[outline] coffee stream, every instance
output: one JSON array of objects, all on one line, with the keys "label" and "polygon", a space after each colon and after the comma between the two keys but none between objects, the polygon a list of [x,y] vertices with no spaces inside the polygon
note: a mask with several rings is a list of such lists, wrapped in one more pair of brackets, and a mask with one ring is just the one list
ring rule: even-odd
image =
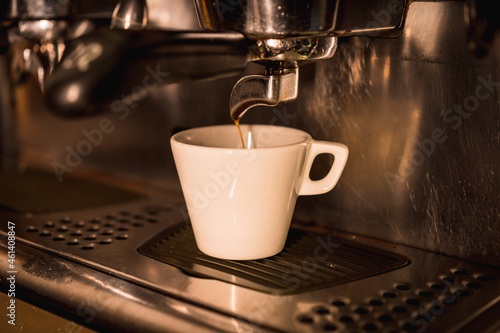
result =
[{"label": "coffee stream", "polygon": [[245,148],[245,145],[242,133],[239,122],[239,119],[235,119],[237,120],[234,120],[235,124],[236,125],[239,132],[240,140],[241,138],[242,147]]}]

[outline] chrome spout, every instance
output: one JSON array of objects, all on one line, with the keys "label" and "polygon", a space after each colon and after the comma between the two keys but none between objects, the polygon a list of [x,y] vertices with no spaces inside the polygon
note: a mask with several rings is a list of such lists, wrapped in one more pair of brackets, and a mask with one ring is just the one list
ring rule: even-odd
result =
[{"label": "chrome spout", "polygon": [[233,120],[238,120],[251,108],[258,105],[275,106],[281,103],[292,101],[297,98],[299,73],[298,64],[315,60],[331,58],[337,49],[337,40],[334,36],[325,38],[298,38],[268,39],[256,41],[249,49],[249,61],[259,62],[265,65],[267,70],[262,74],[245,76],[238,81],[233,88],[230,98],[230,115]]},{"label": "chrome spout", "polygon": [[258,105],[275,106],[281,103],[296,100],[298,92],[298,68],[295,61],[285,68],[273,69],[267,68],[265,73],[261,75],[248,75],[239,80],[233,88],[230,98],[230,115],[233,120],[238,120],[251,108]]}]

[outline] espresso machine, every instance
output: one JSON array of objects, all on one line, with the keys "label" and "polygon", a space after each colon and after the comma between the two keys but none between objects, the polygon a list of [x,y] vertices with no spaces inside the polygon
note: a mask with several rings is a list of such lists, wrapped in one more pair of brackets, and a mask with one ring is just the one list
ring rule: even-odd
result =
[{"label": "espresso machine", "polygon": [[[500,208],[500,139],[498,18],[492,1],[332,0],[319,1],[243,0],[148,1],[8,0],[0,6],[0,158],[0,278],[5,315],[0,325],[4,332],[27,330],[150,332],[494,332],[500,330]],[[204,255],[196,247],[169,144],[169,136],[183,129],[229,123],[236,121],[300,128],[316,139],[344,143],[351,151],[343,175],[334,190],[321,196],[299,197],[285,250],[267,259],[244,261],[221,260]],[[318,156],[309,176],[320,179],[333,161],[327,156]]]}]

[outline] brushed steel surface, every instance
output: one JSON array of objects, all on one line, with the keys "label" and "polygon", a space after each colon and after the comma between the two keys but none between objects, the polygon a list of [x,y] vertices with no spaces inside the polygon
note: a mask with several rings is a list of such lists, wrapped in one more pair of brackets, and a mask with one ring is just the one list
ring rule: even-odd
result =
[{"label": "brushed steel surface", "polygon": [[[336,325],[340,331],[356,331],[371,323],[381,330],[400,329],[409,322],[426,328],[426,332],[452,332],[473,320],[500,296],[500,270],[416,249],[329,230],[319,229],[324,237],[318,244],[319,249],[315,255],[327,256],[335,250],[329,239],[329,234],[405,255],[412,261],[408,266],[390,272],[337,286],[287,296],[278,292],[264,293],[215,280],[192,277],[169,265],[160,263],[137,252],[139,246],[165,228],[182,221],[184,212],[180,196],[153,196],[152,199],[130,204],[55,214],[27,216],[2,212],[2,220],[16,222],[16,248],[17,290],[43,299],[50,304],[57,305],[77,314],[82,301],[95,309],[95,320],[102,325],[134,331],[181,330],[185,327],[208,325],[207,330],[240,331],[259,331],[274,330],[290,332],[316,332],[326,325]],[[132,216],[147,215],[148,207],[156,207],[157,223],[146,223],[140,227],[130,227],[128,240],[113,239],[110,244],[100,244],[99,240],[92,241],[95,245],[93,249],[74,246],[50,237],[39,236],[41,229],[53,230],[45,224],[50,220],[57,224],[54,228],[83,221],[90,224],[93,217],[99,216],[108,221],[115,221],[124,210]],[[8,268],[6,240],[7,223],[2,223],[2,249],[0,273],[4,284]],[[300,285],[302,276],[315,268],[305,263],[282,277]],[[357,315],[353,310],[361,306],[369,310],[367,315]],[[421,313],[433,317],[424,322],[416,318]],[[385,313],[393,319],[388,322],[377,319]],[[395,305],[407,309],[404,313],[394,312]],[[431,289],[431,284],[441,284],[442,290]],[[467,291],[468,295],[460,296],[454,294],[459,291]],[[342,320],[343,316],[352,316],[353,322]],[[311,316],[312,322],[302,321],[303,316]],[[400,285],[408,286],[408,290],[399,290]],[[30,231],[33,226],[40,228],[38,232]],[[480,277],[491,277],[494,281],[484,280]],[[478,287],[465,287],[474,282]],[[431,309],[435,305],[440,305],[442,309]],[[344,302],[346,306],[338,306],[338,301]],[[91,301],[88,296],[91,292],[94,296]],[[327,314],[318,308],[328,309]]]},{"label": "brushed steel surface", "polygon": [[[183,220],[182,209],[165,216],[161,223],[139,231],[123,243],[103,244],[88,252],[52,241],[28,238],[31,234],[19,233],[20,241],[25,240],[27,254],[38,256],[32,247],[55,253],[78,267],[78,263],[104,273],[141,286],[150,295],[160,295],[223,315],[222,327],[238,328],[230,318],[230,326],[224,326],[232,315],[250,323],[288,331],[314,332],[331,324],[354,332],[371,323],[381,330],[400,330],[407,321],[416,321],[420,311],[432,317],[426,332],[454,331],[483,320],[479,315],[498,304],[499,289],[498,278],[492,283],[479,281],[483,287],[445,307],[443,312],[432,313],[432,306],[477,279],[484,272],[498,276],[498,269],[482,265],[500,266],[500,207],[499,155],[500,150],[499,73],[500,47],[496,46],[488,58],[478,59],[468,54],[463,2],[426,2],[411,3],[401,36],[392,40],[362,36],[339,39],[338,50],[332,58],[301,66],[298,96],[295,102],[272,108],[257,108],[242,119],[242,123],[266,123],[301,128],[319,140],[329,140],[346,144],[351,153],[343,175],[335,189],[327,195],[298,199],[295,220],[307,223],[311,230],[320,226],[343,231],[335,234],[406,255],[412,259],[411,265],[402,269],[333,288],[291,297],[260,293],[221,282],[190,277],[167,265],[161,265],[137,253],[134,249],[165,226]],[[75,173],[95,171],[161,190],[174,196],[159,200],[177,207],[181,202],[180,189],[168,141],[171,134],[181,128],[231,123],[228,113],[230,92],[238,77],[215,81],[177,84],[160,88],[120,110],[89,118],[70,121],[58,118],[47,110],[37,86],[31,81],[16,85],[15,133],[9,132],[19,143],[19,171],[26,165],[41,165],[51,170],[54,162],[66,163],[68,147],[75,149],[85,138],[83,131],[97,129],[104,118],[114,126],[81,162],[69,168]],[[2,214],[2,220],[13,219],[21,227],[62,216],[18,216]],[[431,298],[421,297],[418,306],[405,303],[438,282],[445,285],[445,292],[433,290]],[[458,267],[470,272],[450,284],[443,283]],[[351,313],[359,304],[371,310],[367,318]],[[328,161],[318,161],[314,173],[320,174],[328,168]],[[74,212],[76,219],[95,215],[95,211]],[[378,317],[391,313],[393,322],[381,324]],[[348,312],[356,321],[349,324],[340,319]],[[257,65],[249,64],[246,75],[257,72]],[[60,297],[51,289],[38,294]],[[403,306],[407,312],[392,314],[397,306]],[[36,275],[25,275],[25,281],[38,281]],[[396,292],[396,298],[385,298],[384,292]],[[411,286],[408,291],[396,289],[398,284]],[[383,301],[381,307],[369,303],[373,300]],[[144,77],[148,72],[137,70],[136,76]],[[121,98],[125,100],[134,92],[126,91]],[[341,309],[333,303],[348,305]],[[68,288],[74,285],[56,285]]]},{"label": "brushed steel surface", "polygon": [[463,14],[463,3],[413,3],[410,8],[406,28],[400,38],[370,40],[361,38],[353,39],[339,45],[336,58],[329,62],[318,62],[303,87],[293,111],[300,119],[300,125],[320,138],[345,143],[353,152],[336,190],[324,196],[302,200],[304,219],[310,211],[315,212],[314,220],[345,230],[495,265],[500,265],[500,246],[497,240],[500,233],[500,177],[499,172],[500,132],[498,50],[486,59],[475,58],[468,53],[464,26],[460,19]]},{"label": "brushed steel surface", "polygon": [[335,25],[338,4],[338,0],[322,1],[313,3],[302,1],[258,1],[250,0],[228,1],[214,1],[196,0],[195,4],[200,24],[203,29],[220,31],[227,30],[236,30],[253,39],[281,38],[291,36],[307,36],[331,30]]},{"label": "brushed steel surface", "polygon": [[[258,107],[244,116],[241,123],[264,123],[301,128],[319,140],[329,140],[346,144],[352,152],[343,175],[335,189],[326,195],[297,199],[296,218],[355,233],[426,249],[493,265],[500,265],[499,225],[500,179],[498,168],[500,133],[498,47],[488,58],[478,59],[468,53],[463,14],[464,4],[460,2],[414,2],[409,8],[406,26],[401,37],[392,39],[357,37],[340,39],[334,57],[301,66],[298,96],[294,102],[272,108]],[[172,133],[177,129],[233,122],[228,114],[231,89],[239,77],[215,81],[168,85],[158,89],[122,110],[90,118],[69,121],[55,117],[45,108],[42,96],[31,82],[16,87],[17,113],[17,137],[21,143],[19,163],[44,165],[50,170],[54,161],[65,163],[68,147],[75,148],[84,137],[81,131],[99,128],[99,121],[110,119],[115,129],[72,170],[95,170],[163,189],[181,191],[168,141]],[[261,72],[259,65],[249,64],[246,74]],[[329,167],[321,162],[315,168],[318,173]],[[127,90],[122,96],[125,101],[133,92]],[[146,76],[148,72],[138,70],[136,76]]]},{"label": "brushed steel surface", "polygon": [[6,17],[10,19],[46,19],[64,17],[71,13],[71,5],[69,1],[51,0],[8,0],[5,5],[6,9]]},{"label": "brushed steel surface", "polygon": [[[125,332],[209,332],[238,331],[238,325],[245,325],[251,329],[252,325],[241,323],[236,319],[186,303],[117,278],[111,275],[94,270],[34,249],[20,243],[16,244],[16,263],[22,267],[16,274],[16,289],[18,293],[25,293],[46,303],[83,318],[85,323],[96,325],[100,329]],[[2,253],[1,263],[3,271],[0,276],[3,283],[8,276],[4,274],[8,269],[5,255],[7,250],[5,239],[1,239],[0,246]],[[64,322],[63,327],[56,327],[60,330],[74,330],[80,328],[71,322]],[[24,314],[17,313],[18,326],[25,326]],[[258,328],[254,331],[268,331]]]},{"label": "brushed steel surface", "polygon": [[403,0],[386,1],[344,0],[312,1],[296,1],[268,0],[264,1],[246,0],[231,1],[223,0],[216,1],[200,0],[194,0],[200,24],[203,29],[220,31],[229,30],[237,30],[252,39],[280,38],[293,36],[336,35],[348,35],[368,32],[378,34],[401,27],[406,11],[407,1]]},{"label": "brushed steel surface", "polygon": [[148,9],[147,4],[145,0],[121,0],[117,5],[115,9],[111,18],[111,22],[110,27],[113,29],[133,29],[138,30],[146,28],[148,21]]}]

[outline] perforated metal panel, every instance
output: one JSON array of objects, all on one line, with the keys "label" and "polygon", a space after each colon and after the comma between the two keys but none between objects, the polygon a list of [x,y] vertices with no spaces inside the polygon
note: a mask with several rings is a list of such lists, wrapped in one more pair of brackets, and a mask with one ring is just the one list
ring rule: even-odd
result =
[{"label": "perforated metal panel", "polygon": [[490,273],[477,272],[466,269],[453,268],[422,284],[418,285],[403,281],[397,282],[391,285],[386,289],[380,290],[378,294],[366,295],[366,300],[362,302],[351,301],[349,297],[341,295],[332,295],[326,300],[312,304],[307,310],[297,313],[294,319],[303,331],[326,332],[336,331],[351,332],[422,332],[431,327],[433,322],[445,312],[452,313],[459,313],[462,306],[472,302],[471,297],[475,294],[485,294],[497,283],[498,278]]},{"label": "perforated metal panel", "polygon": [[[231,261],[215,259],[204,255],[196,248],[191,228],[185,220],[185,207],[176,197],[147,200],[84,210],[36,215],[3,214],[3,219],[16,223],[16,241],[53,254],[102,272],[114,279],[126,280],[142,287],[175,297],[217,312],[243,319],[254,325],[290,332],[404,332],[421,331],[424,326],[426,332],[448,332],[467,324],[478,316],[486,304],[491,304],[500,296],[500,274],[498,269],[399,245],[328,231],[321,233],[291,229],[284,252],[266,259],[249,261]],[[43,268],[31,264],[24,267],[23,280],[27,286],[35,285],[40,277],[47,275]],[[322,260],[313,251],[326,242],[332,252]],[[57,295],[43,295],[50,298],[71,293],[72,284],[60,284]],[[79,308],[69,297],[59,297],[56,302],[63,303],[67,309]],[[29,260],[37,260],[34,253]]]}]

